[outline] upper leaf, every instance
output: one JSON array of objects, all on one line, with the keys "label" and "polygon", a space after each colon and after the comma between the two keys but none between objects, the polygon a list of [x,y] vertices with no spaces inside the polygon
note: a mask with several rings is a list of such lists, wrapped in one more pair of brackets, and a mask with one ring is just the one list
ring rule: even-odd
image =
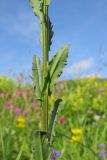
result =
[{"label": "upper leaf", "polygon": [[[49,15],[47,19],[45,19],[45,21],[47,28],[47,36],[48,46],[47,44],[48,51],[50,51],[50,47],[52,43],[52,38],[54,33],[53,30],[53,26],[51,21],[50,20]],[[42,30],[40,38],[40,41],[43,47],[43,38],[44,30]],[[41,27],[42,29],[42,24]]]},{"label": "upper leaf", "polygon": [[55,54],[49,63],[49,69],[50,77],[51,83],[50,81],[50,86],[54,86],[54,85],[56,82],[59,76],[61,75],[64,65],[66,65],[66,61],[68,56],[68,46],[64,46],[64,47],[60,49],[60,51]]},{"label": "upper leaf", "polygon": [[46,5],[49,5],[51,1],[52,0],[46,0]]},{"label": "upper leaf", "polygon": [[54,33],[52,29],[53,29],[53,26],[49,18],[48,19],[48,43],[49,41],[48,49],[50,52],[50,47],[52,43],[52,38]]},{"label": "upper leaf", "polygon": [[37,15],[39,17],[41,22],[43,21],[43,0],[29,0],[30,3],[33,9],[33,11],[36,17]]},{"label": "upper leaf", "polygon": [[37,98],[41,99],[42,85],[43,87],[42,76],[42,68],[40,60],[38,56],[34,55],[33,57],[32,72],[32,77],[34,86],[36,89],[36,94]]}]

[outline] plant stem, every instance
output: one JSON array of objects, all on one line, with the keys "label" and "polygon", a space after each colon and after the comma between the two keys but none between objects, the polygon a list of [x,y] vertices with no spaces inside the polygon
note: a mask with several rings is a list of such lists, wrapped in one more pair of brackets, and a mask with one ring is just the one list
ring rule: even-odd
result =
[{"label": "plant stem", "polygon": [[1,145],[3,157],[3,160],[7,160],[5,158],[5,150],[3,137],[3,129],[1,125],[0,128],[0,135]]},{"label": "plant stem", "polygon": [[[43,84],[45,79],[45,78],[47,74],[48,56],[48,6],[46,4],[46,0],[44,0],[43,6],[44,14],[44,22],[42,24],[42,44],[43,60]],[[47,88],[43,96],[42,109],[42,121],[41,123],[42,127],[41,125],[43,131],[47,132],[48,130],[48,93]]]}]

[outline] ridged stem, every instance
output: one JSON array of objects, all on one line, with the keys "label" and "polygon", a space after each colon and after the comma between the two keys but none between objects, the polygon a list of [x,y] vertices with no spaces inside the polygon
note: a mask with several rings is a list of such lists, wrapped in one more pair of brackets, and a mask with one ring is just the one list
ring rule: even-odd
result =
[{"label": "ridged stem", "polygon": [[[42,44],[43,60],[43,83],[45,79],[46,74],[47,75],[48,55],[48,22],[47,24],[48,18],[48,6],[46,4],[46,0],[44,0],[43,6],[44,14],[44,22],[42,24]],[[48,91],[46,90],[43,96],[42,109],[42,116],[41,127],[42,127],[41,129],[46,132],[48,131]]]}]

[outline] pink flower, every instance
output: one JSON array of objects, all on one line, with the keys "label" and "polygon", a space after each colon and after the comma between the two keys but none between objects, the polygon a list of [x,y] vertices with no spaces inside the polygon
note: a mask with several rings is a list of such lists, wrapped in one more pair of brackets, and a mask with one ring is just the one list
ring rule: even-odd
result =
[{"label": "pink flower", "polygon": [[0,93],[0,97],[5,98],[9,97],[8,96],[8,93]]},{"label": "pink flower", "polygon": [[4,104],[4,109],[6,109],[10,108],[10,107],[13,103],[12,99],[11,101],[10,99],[8,102]]},{"label": "pink flower", "polygon": [[62,125],[66,124],[65,123],[65,118],[63,117],[62,116],[59,120],[59,124]]},{"label": "pink flower", "polygon": [[20,88],[17,92],[18,97],[19,96],[23,96],[23,92]]},{"label": "pink flower", "polygon": [[14,108],[13,112],[17,114],[18,116],[21,112],[21,111],[19,107],[15,107],[17,108]]},{"label": "pink flower", "polygon": [[10,108],[10,104],[9,103],[5,103],[4,105],[4,109],[9,109]]},{"label": "pink flower", "polygon": [[37,103],[34,99],[31,103],[32,108],[36,108],[34,107],[37,106]]}]

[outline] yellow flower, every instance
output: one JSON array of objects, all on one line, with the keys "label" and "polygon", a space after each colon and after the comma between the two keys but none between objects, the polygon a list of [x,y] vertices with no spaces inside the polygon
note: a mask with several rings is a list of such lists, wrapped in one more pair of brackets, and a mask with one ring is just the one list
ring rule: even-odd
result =
[{"label": "yellow flower", "polygon": [[74,128],[75,129],[71,129],[72,134],[77,135],[82,135],[82,129]]},{"label": "yellow flower", "polygon": [[25,123],[26,121],[27,120],[23,117],[18,117],[17,122],[20,123]]},{"label": "yellow flower", "polygon": [[82,137],[80,135],[78,136],[72,136],[71,140],[69,141],[74,142],[79,142],[80,141]]},{"label": "yellow flower", "polygon": [[17,120],[17,126],[16,124],[17,128],[25,128],[26,126],[26,119],[23,117],[18,117]]},{"label": "yellow flower", "polygon": [[17,128],[25,128],[25,126],[26,128],[25,123],[18,123],[17,126]]},{"label": "yellow flower", "polygon": [[82,129],[77,128],[73,128],[72,130],[71,128],[71,133],[73,134],[70,141],[73,142],[79,142],[82,138]]},{"label": "yellow flower", "polygon": [[105,87],[107,87],[107,81],[105,81],[104,84]]}]

